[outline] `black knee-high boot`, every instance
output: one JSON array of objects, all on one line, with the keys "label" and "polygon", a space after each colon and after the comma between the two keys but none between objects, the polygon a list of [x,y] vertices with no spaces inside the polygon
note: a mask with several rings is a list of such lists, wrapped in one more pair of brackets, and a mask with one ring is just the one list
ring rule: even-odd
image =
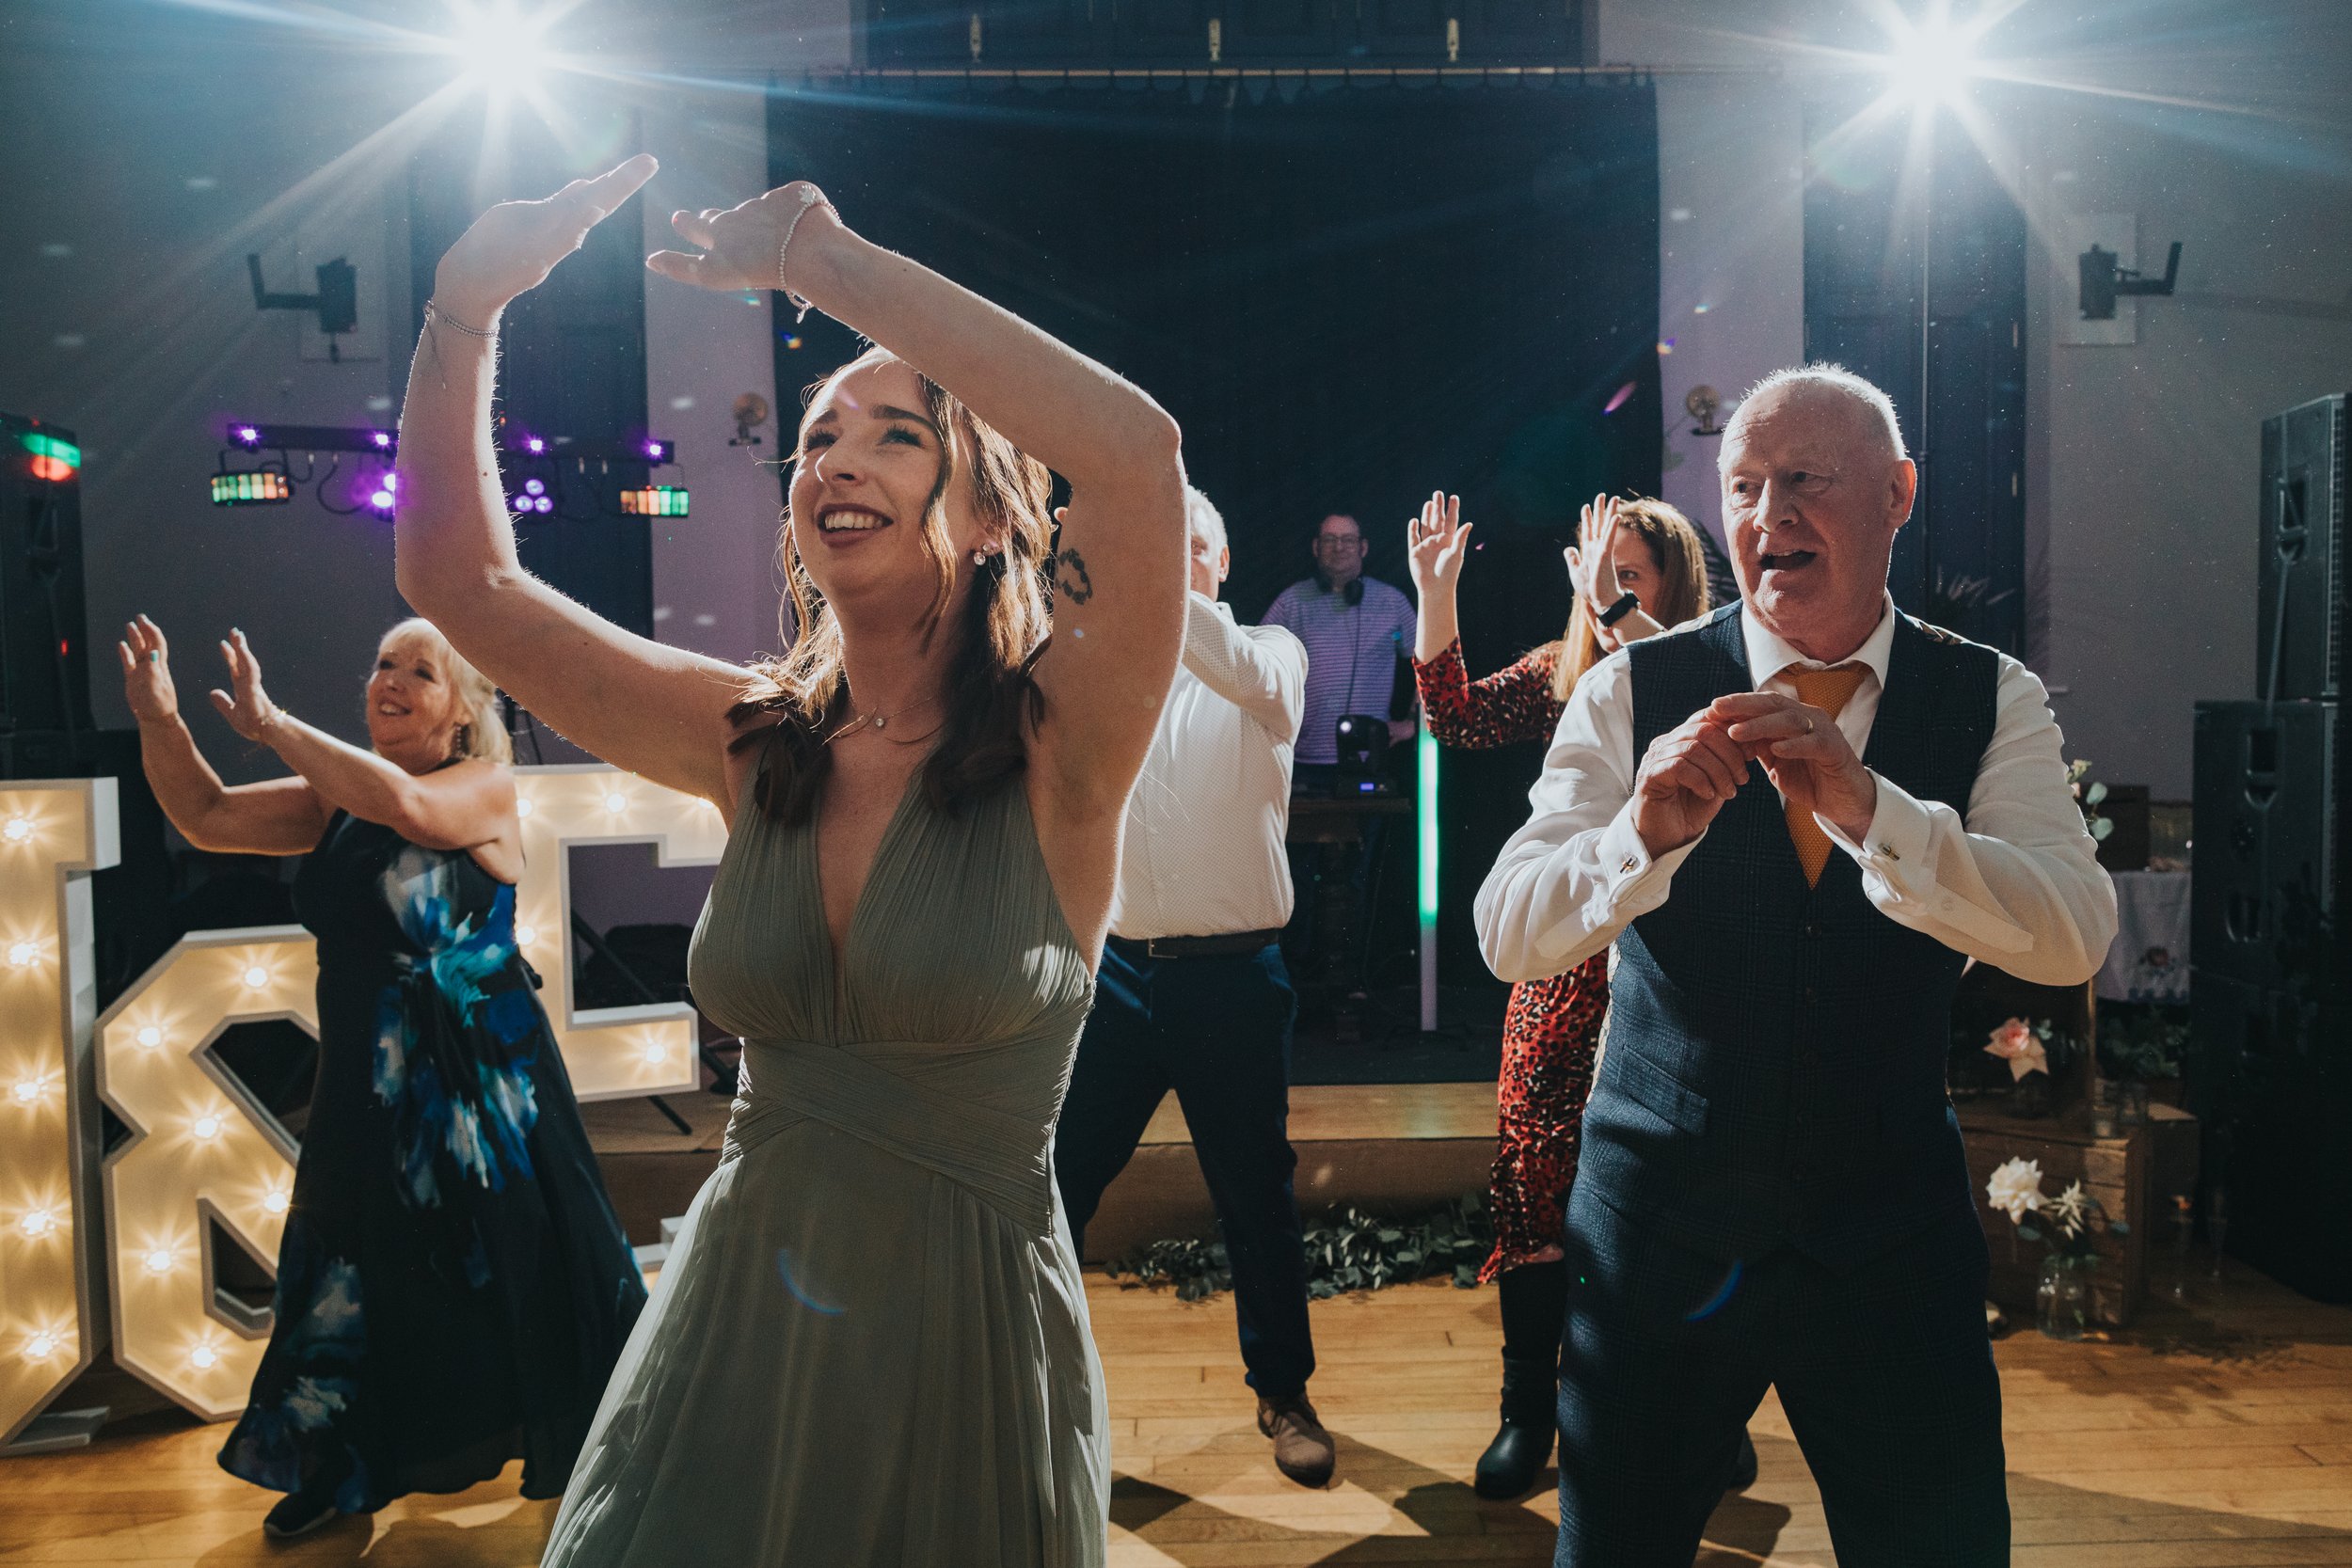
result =
[{"label": "black knee-high boot", "polygon": [[1498,1281],[1503,1331],[1501,1429],[1476,1465],[1474,1489],[1482,1497],[1509,1498],[1526,1494],[1551,1455],[1556,1431],[1557,1365],[1565,1312],[1566,1280],[1565,1261],[1528,1264],[1506,1271]]}]

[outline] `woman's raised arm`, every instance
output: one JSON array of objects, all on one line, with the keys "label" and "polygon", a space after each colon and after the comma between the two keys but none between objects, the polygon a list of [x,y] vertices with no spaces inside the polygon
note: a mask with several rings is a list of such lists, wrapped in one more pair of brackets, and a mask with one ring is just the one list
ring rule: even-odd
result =
[{"label": "woman's raised arm", "polygon": [[398,586],[405,598],[487,677],[560,733],[610,763],[726,806],[725,714],[743,689],[738,668],[629,633],[533,578],[519,565],[491,430],[497,319],[507,304],[537,284],[655,172],[655,160],[643,154],[593,180],[576,181],[545,201],[503,203],[484,214],[441,260],[404,404],[397,456],[402,481],[395,528]]},{"label": "woman's raised arm", "polygon": [[937,274],[852,234],[813,185],[796,182],[731,210],[675,214],[673,225],[703,253],[659,252],[648,264],[671,278],[718,290],[782,289],[857,330],[960,398],[977,416],[1066,479],[1072,489],[1057,553],[1054,641],[1037,673],[1048,703],[1041,744],[1062,801],[1080,815],[1120,809],[1146,752],[1182,648],[1185,608],[1185,516],[1177,424],[1149,396],[1101,364]]}]

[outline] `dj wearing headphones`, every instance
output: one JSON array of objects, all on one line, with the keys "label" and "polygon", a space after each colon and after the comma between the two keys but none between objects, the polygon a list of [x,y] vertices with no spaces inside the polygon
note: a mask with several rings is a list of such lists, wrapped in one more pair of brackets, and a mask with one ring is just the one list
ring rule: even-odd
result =
[{"label": "dj wearing headphones", "polygon": [[1286,588],[1266,611],[1262,624],[1289,629],[1305,644],[1309,657],[1303,721],[1297,742],[1295,786],[1301,792],[1328,793],[1340,763],[1338,731],[1343,717],[1364,714],[1386,721],[1391,743],[1408,742],[1417,731],[1415,719],[1388,721],[1401,660],[1413,648],[1417,615],[1411,600],[1394,585],[1363,575],[1367,545],[1356,518],[1337,514],[1323,518],[1312,544],[1315,574]]}]

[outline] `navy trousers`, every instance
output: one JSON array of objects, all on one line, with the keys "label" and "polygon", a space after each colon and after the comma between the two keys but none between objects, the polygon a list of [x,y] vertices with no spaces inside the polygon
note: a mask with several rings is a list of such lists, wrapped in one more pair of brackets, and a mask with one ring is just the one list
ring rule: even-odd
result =
[{"label": "navy trousers", "polygon": [[1820,1491],[1840,1568],[1985,1568],[2009,1562],[2010,1532],[1998,1382],[1982,1312],[1988,1262],[1981,1228],[1966,1208],[1842,1275],[1788,1247],[1736,1269],[1671,1243],[1653,1226],[1617,1212],[1581,1182],[1572,1196],[1566,1228],[1571,1280],[1559,1396],[1561,1525],[1554,1568],[1690,1568],[1745,1421],[1773,1386]]},{"label": "navy trousers", "polygon": [[1279,946],[1271,942],[1252,954],[1152,959],[1137,943],[1111,938],[1102,958],[1093,1010],[1084,1030],[1055,1139],[1055,1172],[1073,1240],[1079,1246],[1104,1190],[1131,1158],[1151,1117],[1168,1092],[1176,1092],[1218,1219],[1233,1278],[1241,1350],[1250,1387],[1271,1398],[1301,1394],[1315,1367],[1308,1321],[1303,1243],[1293,1183],[1295,1157],[1287,1136],[1288,1070],[1295,999]]}]

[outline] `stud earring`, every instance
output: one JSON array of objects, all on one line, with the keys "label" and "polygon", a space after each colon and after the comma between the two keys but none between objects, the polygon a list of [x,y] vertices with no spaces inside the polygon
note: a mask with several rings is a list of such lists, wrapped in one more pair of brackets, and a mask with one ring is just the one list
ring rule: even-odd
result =
[{"label": "stud earring", "polygon": [[975,566],[984,566],[988,560],[988,553],[984,550],[976,548],[972,553],[972,562]]}]

